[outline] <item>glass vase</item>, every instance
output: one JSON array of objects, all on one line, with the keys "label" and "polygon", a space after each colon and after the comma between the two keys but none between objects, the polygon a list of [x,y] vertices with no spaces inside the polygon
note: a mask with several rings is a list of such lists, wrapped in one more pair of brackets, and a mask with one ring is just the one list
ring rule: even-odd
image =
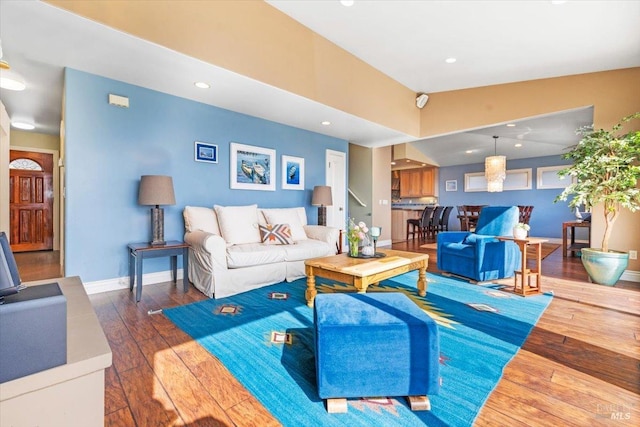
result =
[{"label": "glass vase", "polygon": [[359,248],[358,247],[359,241],[357,240],[353,241],[349,241],[349,256],[354,257],[358,257],[359,252]]}]

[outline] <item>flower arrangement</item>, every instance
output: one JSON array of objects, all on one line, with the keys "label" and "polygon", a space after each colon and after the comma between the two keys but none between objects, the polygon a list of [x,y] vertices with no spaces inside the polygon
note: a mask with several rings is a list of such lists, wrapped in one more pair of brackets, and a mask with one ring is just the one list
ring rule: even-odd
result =
[{"label": "flower arrangement", "polygon": [[530,226],[528,224],[522,223],[518,223],[515,227],[515,228],[524,229],[525,231],[529,231],[530,230]]},{"label": "flower arrangement", "polygon": [[354,218],[349,218],[347,228],[347,239],[349,243],[349,256],[358,256],[358,250],[359,242],[367,237],[369,230],[365,223],[361,221],[356,224]]}]

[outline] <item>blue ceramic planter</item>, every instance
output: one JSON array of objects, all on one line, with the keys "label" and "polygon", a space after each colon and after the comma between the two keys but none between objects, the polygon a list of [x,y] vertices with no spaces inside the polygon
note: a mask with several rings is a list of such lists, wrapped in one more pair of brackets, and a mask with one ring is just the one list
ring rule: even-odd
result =
[{"label": "blue ceramic planter", "polygon": [[581,248],[582,257],[581,255],[582,262],[589,276],[594,283],[609,286],[613,286],[619,279],[627,267],[629,257],[628,253],[615,251],[603,252],[599,249],[591,248]]}]

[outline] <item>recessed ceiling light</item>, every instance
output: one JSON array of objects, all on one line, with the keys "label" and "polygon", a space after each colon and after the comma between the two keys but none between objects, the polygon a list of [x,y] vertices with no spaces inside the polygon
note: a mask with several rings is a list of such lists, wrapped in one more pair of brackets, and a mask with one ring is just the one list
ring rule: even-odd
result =
[{"label": "recessed ceiling light", "polygon": [[446,63],[451,64],[455,63],[457,60],[457,59],[453,57],[450,57],[445,60]]},{"label": "recessed ceiling light", "polygon": [[340,0],[340,2],[343,6],[348,7],[349,7],[353,6],[354,2],[354,0]]},{"label": "recessed ceiling light", "polygon": [[207,89],[211,87],[210,86],[208,83],[204,82],[195,82],[194,85],[199,88],[203,89]]},{"label": "recessed ceiling light", "polygon": [[513,146],[520,148],[518,147],[522,147],[522,144],[520,143],[518,143]]},{"label": "recessed ceiling light", "polygon": [[0,87],[4,89],[16,91],[21,91],[26,89],[26,85],[23,79],[16,73],[11,70],[4,69],[0,69]]},{"label": "recessed ceiling light", "polygon": [[514,123],[510,123],[505,125],[508,127],[514,127],[517,125]]},{"label": "recessed ceiling light", "polygon": [[35,126],[32,124],[24,122],[20,122],[16,121],[11,123],[12,126],[18,129],[27,130],[31,130],[35,129]]},{"label": "recessed ceiling light", "polygon": [[473,153],[473,150],[466,150],[465,152],[466,154],[470,154]]},{"label": "recessed ceiling light", "polygon": [[406,162],[409,163],[412,161],[409,159],[407,159]]},{"label": "recessed ceiling light", "polygon": [[322,121],[321,124],[325,126],[328,126],[332,123],[329,121]]}]

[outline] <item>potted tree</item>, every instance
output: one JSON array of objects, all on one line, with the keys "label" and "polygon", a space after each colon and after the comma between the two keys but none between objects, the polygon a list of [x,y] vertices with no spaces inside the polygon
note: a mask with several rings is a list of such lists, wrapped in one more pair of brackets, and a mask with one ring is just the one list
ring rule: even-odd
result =
[{"label": "potted tree", "polygon": [[602,204],[604,209],[605,230],[600,248],[582,248],[582,263],[593,282],[611,286],[616,283],[628,265],[628,253],[609,249],[609,240],[615,223],[622,208],[635,212],[640,208],[640,190],[637,183],[640,178],[640,131],[629,131],[623,134],[619,133],[625,124],[640,117],[640,111],[624,118],[609,130],[595,130],[591,127],[582,128],[577,131],[582,137],[581,141],[561,156],[565,159],[572,160],[572,164],[559,172],[559,176],[570,176],[575,179],[554,201],[564,201],[573,196],[569,203],[571,209],[583,205],[587,207]]}]

